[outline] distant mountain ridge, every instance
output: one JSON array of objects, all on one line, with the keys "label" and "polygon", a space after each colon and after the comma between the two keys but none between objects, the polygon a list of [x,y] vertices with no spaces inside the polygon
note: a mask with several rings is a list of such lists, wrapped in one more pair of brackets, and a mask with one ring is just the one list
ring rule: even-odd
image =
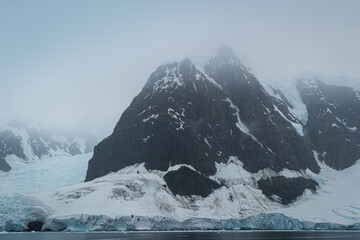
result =
[{"label": "distant mountain ridge", "polygon": [[349,87],[355,90],[356,91],[360,91],[360,79],[352,78],[345,76],[331,76],[324,74],[311,71],[306,71],[295,76],[295,79],[305,79],[309,80],[311,79],[315,79],[322,82],[327,85]]},{"label": "distant mountain ridge", "polygon": [[87,136],[73,136],[69,134],[59,134],[43,128],[34,127],[26,123],[17,121],[12,121],[6,126],[2,126],[0,129],[0,171],[6,172],[11,170],[11,167],[7,161],[7,159],[15,156],[19,161],[28,161],[40,159],[46,156],[49,157],[55,155],[64,154],[75,155],[85,153],[92,152],[95,144],[98,142],[97,137],[91,134]]}]

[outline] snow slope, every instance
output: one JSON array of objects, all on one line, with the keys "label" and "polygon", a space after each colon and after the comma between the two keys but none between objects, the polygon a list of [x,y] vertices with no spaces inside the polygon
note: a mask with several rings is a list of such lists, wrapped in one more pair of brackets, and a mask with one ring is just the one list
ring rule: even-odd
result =
[{"label": "snow slope", "polygon": [[[52,217],[61,217],[81,214],[94,215],[105,215],[113,218],[123,216],[130,216],[132,215],[150,217],[162,216],[181,221],[191,218],[207,218],[226,219],[247,217],[270,209],[270,206],[280,205],[271,201],[261,194],[261,191],[242,181],[237,181],[228,186],[224,186],[216,190],[206,198],[195,196],[192,197],[174,196],[168,188],[163,178],[166,172],[158,171],[147,171],[143,164],[136,164],[92,181],[51,191],[33,194],[34,197],[42,201],[54,211]],[[227,173],[225,169],[220,177],[231,178]],[[177,167],[171,166],[168,171],[173,171]],[[214,176],[215,180],[220,176]]]},{"label": "snow slope", "polygon": [[[284,223],[290,220],[280,215],[271,215],[275,212],[300,220],[296,226],[288,225],[286,229],[301,229],[303,223],[307,230],[317,227],[308,222],[320,223],[329,222],[348,225],[360,222],[360,189],[356,185],[359,180],[360,161],[355,165],[343,171],[339,171],[332,169],[320,162],[321,172],[317,175],[308,170],[300,172],[284,170],[279,173],[266,169],[262,170],[257,173],[250,173],[243,169],[243,163],[235,157],[231,157],[227,163],[217,164],[217,173],[209,178],[225,184],[205,198],[195,196],[191,197],[173,196],[162,177],[169,171],[176,171],[180,166],[172,166],[166,171],[148,171],[143,164],[137,164],[86,183],[82,183],[85,177],[86,165],[92,153],[80,155],[48,158],[27,164],[15,159],[11,163],[13,168],[12,172],[0,176],[2,183],[0,187],[0,220],[14,223],[8,229],[24,226],[29,222],[37,219],[45,222],[55,230],[57,226],[53,221],[64,221],[73,230],[77,230],[78,221],[85,221],[84,229],[99,230],[107,224],[121,218],[126,222],[134,222],[136,229],[142,229],[145,225],[153,226],[154,221],[161,225],[163,230],[167,228],[162,221],[177,221],[176,224],[192,219],[201,226],[209,228],[216,228],[217,224],[225,225],[230,222],[218,222],[222,220],[249,218],[256,215],[253,227],[257,227],[268,224],[275,220]],[[280,176],[293,177],[302,176],[314,179],[320,184],[316,195],[308,191],[294,203],[286,207],[265,197],[260,190],[256,188],[256,182],[260,179],[267,178],[272,176]],[[141,223],[135,223],[133,216],[141,217]],[[335,227],[338,225],[327,225],[323,228]],[[259,215],[264,212],[270,215]],[[233,227],[240,227],[239,223]],[[191,224],[186,227],[191,229]]]},{"label": "snow slope", "polygon": [[[317,175],[308,170],[300,172],[285,170],[279,173],[266,169],[253,174],[243,169],[241,161],[233,157],[227,164],[223,163],[217,165],[217,173],[210,178],[225,185],[204,198],[198,196],[188,197],[173,195],[162,178],[167,172],[175,170],[181,166],[172,166],[166,171],[148,171],[143,164],[136,164],[92,181],[49,191],[37,193],[30,195],[52,209],[50,217],[62,219],[66,219],[72,216],[85,215],[93,216],[98,215],[103,215],[113,218],[128,216],[142,216],[148,218],[163,217],[180,221],[192,218],[227,219],[240,219],[263,213],[280,213],[300,220],[318,223],[329,222],[348,225],[360,222],[360,188],[355,187],[360,178],[357,174],[360,170],[360,161],[354,166],[342,171],[335,170],[320,162],[321,172]],[[286,207],[265,197],[260,190],[256,188],[256,181],[273,176],[285,176],[290,178],[301,176],[314,179],[320,184],[315,195],[308,190],[295,202]]]},{"label": "snow slope", "polygon": [[65,153],[54,157],[46,156],[41,159],[32,159],[25,162],[14,155],[7,156],[7,159],[12,168],[9,172],[0,172],[0,231],[24,231],[28,222],[37,221],[45,222],[46,219],[54,210],[50,208],[43,202],[30,195],[39,192],[46,191],[83,182],[86,174],[87,164],[93,153],[80,154],[72,156],[69,154]]},{"label": "snow slope", "polygon": [[83,182],[85,178],[88,162],[92,155],[92,153],[86,153],[72,156],[68,154],[61,155],[53,157],[49,157],[47,156],[37,160],[33,160],[30,162],[25,162],[20,160],[14,155],[8,156],[7,160],[12,168],[12,171],[8,172],[9,173],[0,172],[0,179],[1,183],[0,188],[0,194],[13,193],[32,193],[50,190]]},{"label": "snow slope", "polygon": [[305,105],[302,101],[299,93],[296,88],[296,82],[294,81],[283,82],[275,81],[270,81],[266,82],[262,82],[263,85],[267,92],[268,93],[273,96],[279,99],[281,99],[281,97],[275,93],[274,92],[273,88],[278,89],[283,93],[286,98],[293,107],[293,108],[289,107],[289,110],[293,116],[300,120],[301,123],[305,125],[307,123],[308,117],[308,113]]},{"label": "snow slope", "polygon": [[319,187],[316,194],[305,194],[297,201],[292,204],[288,207],[280,208],[275,208],[270,212],[275,212],[282,213],[288,216],[297,218],[301,220],[316,222],[330,222],[344,224],[352,224],[360,222],[360,188],[358,184],[360,181],[360,159],[355,165],[344,170],[340,171],[335,170],[320,162],[321,170],[317,180],[319,184]]}]

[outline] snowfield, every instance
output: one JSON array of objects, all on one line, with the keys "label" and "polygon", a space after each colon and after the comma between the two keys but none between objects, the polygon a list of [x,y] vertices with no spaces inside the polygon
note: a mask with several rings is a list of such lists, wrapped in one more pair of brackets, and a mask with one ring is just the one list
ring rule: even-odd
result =
[{"label": "snowfield", "polygon": [[358,184],[360,181],[360,162],[359,159],[354,166],[341,171],[334,170],[324,164],[321,164],[321,171],[317,180],[319,184],[319,187],[316,194],[305,194],[297,201],[290,206],[285,208],[273,209],[277,212],[303,220],[315,222],[330,222],[344,224],[352,224],[360,222],[360,188]]},{"label": "snowfield", "polygon": [[[166,172],[156,171],[148,171],[143,164],[136,164],[136,165],[124,168],[116,173],[111,173],[105,176],[92,181],[52,191],[34,194],[33,196],[43,202],[52,209],[54,209],[53,217],[57,217],[84,214],[89,215],[104,215],[114,218],[124,216],[135,216],[154,217],[158,216],[167,217],[179,221],[183,221],[190,218],[211,218],[222,219],[241,218],[257,214],[270,209],[270,206],[279,205],[272,202],[262,195],[261,191],[245,183],[241,180],[228,187],[224,186],[216,190],[206,198],[196,196],[192,197],[174,196],[168,188],[163,178]],[[177,167],[173,166],[167,171],[171,171]]]},{"label": "snowfield", "polygon": [[[218,164],[216,174],[210,178],[216,181],[226,182],[226,186],[221,187],[205,198],[197,196],[192,197],[174,196],[167,187],[163,177],[167,172],[147,170],[143,164],[136,164],[92,181],[50,191],[33,194],[32,196],[39,200],[54,210],[52,217],[60,217],[83,214],[90,215],[105,215],[113,218],[125,216],[137,216],[152,217],[161,216],[180,221],[192,218],[235,219],[248,217],[261,213],[280,213],[297,219],[313,222],[330,222],[342,224],[354,224],[360,221],[360,188],[353,187],[355,182],[360,181],[360,175],[355,174],[360,171],[360,162],[350,168],[341,171],[333,170],[324,164],[320,163],[322,169],[319,175],[314,174],[310,171],[298,172],[285,170],[277,174],[268,170],[264,170],[258,173],[252,174],[243,169],[241,163],[238,159],[233,158],[226,164]],[[269,176],[285,176],[289,177],[306,176],[316,180],[319,184],[316,195],[307,190],[296,202],[285,207],[279,203],[273,202],[266,198],[256,186],[256,181]],[[176,170],[176,166],[172,166],[168,171]]]},{"label": "snowfield", "polygon": [[[10,162],[14,170],[0,176],[3,183],[0,187],[0,231],[23,231],[31,221],[41,221],[45,223],[42,229],[76,231],[105,230],[155,230],[178,229],[332,229],[358,229],[360,220],[360,189],[355,184],[360,181],[360,161],[355,165],[342,171],[334,170],[319,162],[322,171],[317,175],[309,171],[298,172],[287,170],[277,173],[265,169],[253,174],[243,169],[242,161],[232,156],[227,163],[217,164],[217,172],[211,179],[226,184],[205,198],[197,196],[192,197],[174,196],[166,185],[163,176],[169,171],[176,171],[180,166],[172,166],[166,171],[149,171],[141,164],[136,164],[92,181],[83,183],[85,178],[87,162],[92,157],[91,153],[74,156],[60,156],[27,163],[16,160]],[[265,197],[256,186],[257,180],[271,176],[282,176],[291,177],[304,176],[315,180],[320,184],[316,195],[307,190],[296,202],[286,207]]]},{"label": "snowfield", "polygon": [[8,162],[13,169],[9,172],[5,173],[0,171],[0,177],[1,181],[0,190],[0,194],[13,193],[32,193],[50,190],[83,182],[86,174],[88,162],[93,153],[89,153],[72,156],[65,153],[63,154],[52,157],[47,156],[40,159],[24,161],[13,155],[7,157]]},{"label": "snowfield", "polygon": [[40,221],[44,222],[54,210],[50,208],[43,202],[30,195],[39,192],[51,190],[58,188],[77,184],[83,182],[85,178],[87,168],[87,164],[93,153],[83,154],[72,156],[70,154],[57,152],[53,157],[47,156],[40,159],[36,158],[25,161],[13,155],[7,156],[7,160],[13,169],[5,173],[0,171],[0,231],[24,231],[28,223],[34,221]]},{"label": "snowfield", "polygon": [[[0,187],[0,231],[26,230],[28,222],[41,221],[45,223],[43,229],[75,231],[110,230],[155,230],[178,229],[341,229],[356,229],[360,220],[360,189],[355,186],[360,179],[360,161],[354,166],[342,171],[334,170],[321,163],[321,172],[317,175],[309,171],[298,172],[287,170],[277,173],[266,169],[252,174],[243,169],[241,161],[234,157],[230,158],[228,164],[222,163],[217,165],[217,173],[210,178],[219,182],[225,182],[225,186],[221,187],[205,198],[197,196],[192,197],[174,196],[166,185],[163,176],[169,171],[176,171],[180,166],[172,166],[166,171],[149,171],[141,164],[136,164],[92,181],[83,183],[85,177],[87,162],[91,157],[91,153],[74,156],[60,156],[27,163],[15,160],[11,162],[14,171],[0,177],[4,183]],[[256,181],[270,176],[283,176],[290,177],[305,176],[315,180],[320,184],[316,195],[307,190],[296,202],[285,207],[279,203],[270,201],[256,186]]]}]

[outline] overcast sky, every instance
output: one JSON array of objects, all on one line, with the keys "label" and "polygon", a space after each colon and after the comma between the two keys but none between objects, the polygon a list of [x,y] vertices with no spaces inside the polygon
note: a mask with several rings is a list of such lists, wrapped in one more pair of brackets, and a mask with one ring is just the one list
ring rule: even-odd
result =
[{"label": "overcast sky", "polygon": [[10,119],[18,119],[60,129],[69,129],[80,126],[98,131],[103,136],[110,134],[116,123],[133,98],[138,94],[152,72],[159,65],[169,61],[180,60],[189,55],[210,55],[222,43],[228,44],[245,64],[261,79],[292,81],[295,76],[304,71],[313,71],[335,76],[343,75],[360,80],[360,1],[343,0],[333,1],[312,0],[262,1],[255,0],[241,1],[180,0],[176,1],[128,1],[54,0],[50,1],[26,0],[0,0],[0,124],[4,124]]}]

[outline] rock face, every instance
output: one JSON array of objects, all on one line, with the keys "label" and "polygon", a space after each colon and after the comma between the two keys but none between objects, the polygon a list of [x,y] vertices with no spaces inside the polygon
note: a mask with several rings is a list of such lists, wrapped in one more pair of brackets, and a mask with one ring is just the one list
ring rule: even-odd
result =
[{"label": "rock face", "polygon": [[164,177],[164,179],[172,193],[176,195],[187,196],[198,195],[204,197],[208,196],[212,191],[220,187],[218,183],[188,168],[183,166],[178,169],[178,171],[171,171],[167,173]]},{"label": "rock face", "polygon": [[21,144],[21,138],[18,136],[14,135],[13,131],[8,130],[4,130],[6,131],[0,132],[0,170],[6,172],[10,170],[11,170],[11,168],[9,164],[5,161],[6,156],[11,155],[13,154],[22,159],[26,159],[23,148]]},{"label": "rock face", "polygon": [[307,126],[310,137],[320,155],[325,163],[331,167],[340,170],[344,169],[354,164],[356,160],[360,159],[360,136],[359,132],[360,126],[360,93],[348,87],[333,86],[327,85],[320,81],[315,79],[297,79],[297,87],[303,101],[307,108],[308,114],[308,119]]},{"label": "rock face", "polygon": [[0,129],[0,171],[6,172],[11,170],[11,167],[6,160],[9,156],[15,156],[23,161],[27,161],[31,159],[40,159],[45,156],[51,156],[55,154],[63,153],[73,155],[84,153],[91,152],[96,142],[95,137],[91,137],[87,139],[83,138],[57,134],[45,129],[32,127],[25,123],[15,121],[11,121],[8,125]]},{"label": "rock face", "polygon": [[[302,195],[305,189],[310,189],[314,191],[318,185],[314,180],[309,179],[305,179],[301,177],[293,178],[286,178],[282,176],[274,177],[267,179],[262,179],[258,181],[259,187],[262,191],[269,199],[273,199],[274,201],[278,201],[285,205],[289,204],[293,201],[298,197]],[[288,191],[284,191],[284,189],[289,189]]]},{"label": "rock face", "polygon": [[0,171],[7,172],[11,170],[11,167],[2,156],[0,159]]},{"label": "rock face", "polygon": [[[172,166],[179,164],[186,164],[192,166],[198,174],[191,174],[181,168],[171,173],[178,179],[185,179],[190,182],[199,183],[196,179],[201,178],[201,182],[209,182],[211,176],[217,172],[216,163],[226,163],[232,155],[242,161],[246,170],[254,174],[263,169],[268,169],[277,172],[287,169],[298,171],[308,169],[316,173],[320,172],[312,151],[313,146],[303,131],[303,126],[288,110],[287,105],[282,101],[269,95],[255,77],[239,60],[228,47],[222,47],[214,58],[203,69],[194,65],[188,58],[181,62],[161,66],[152,74],[139,95],[135,97],[128,109],[123,113],[112,134],[95,147],[94,156],[89,162],[86,182],[131,165],[144,162],[147,169],[166,171]],[[179,184],[173,184],[171,191],[175,194],[198,194],[198,187],[195,183],[188,185],[189,189],[185,193]],[[199,194],[204,196],[211,192],[215,185],[203,184],[205,189]]]},{"label": "rock face", "polygon": [[255,157],[252,159],[247,155],[238,158],[244,162],[246,169],[252,172],[268,167],[276,171],[279,171],[285,168],[295,170],[304,169],[308,168],[314,172],[318,172],[319,168],[315,161],[311,150],[311,146],[304,136],[303,130],[300,123],[289,111],[286,104],[282,101],[274,97],[270,96],[256,78],[256,77],[247,71],[246,67],[242,65],[238,59],[229,48],[225,47],[220,49],[219,53],[205,68],[211,77],[224,87],[230,98],[238,109],[240,118],[247,127],[252,136],[262,145],[259,150],[266,156],[266,160],[259,158],[259,153],[249,155]]}]

